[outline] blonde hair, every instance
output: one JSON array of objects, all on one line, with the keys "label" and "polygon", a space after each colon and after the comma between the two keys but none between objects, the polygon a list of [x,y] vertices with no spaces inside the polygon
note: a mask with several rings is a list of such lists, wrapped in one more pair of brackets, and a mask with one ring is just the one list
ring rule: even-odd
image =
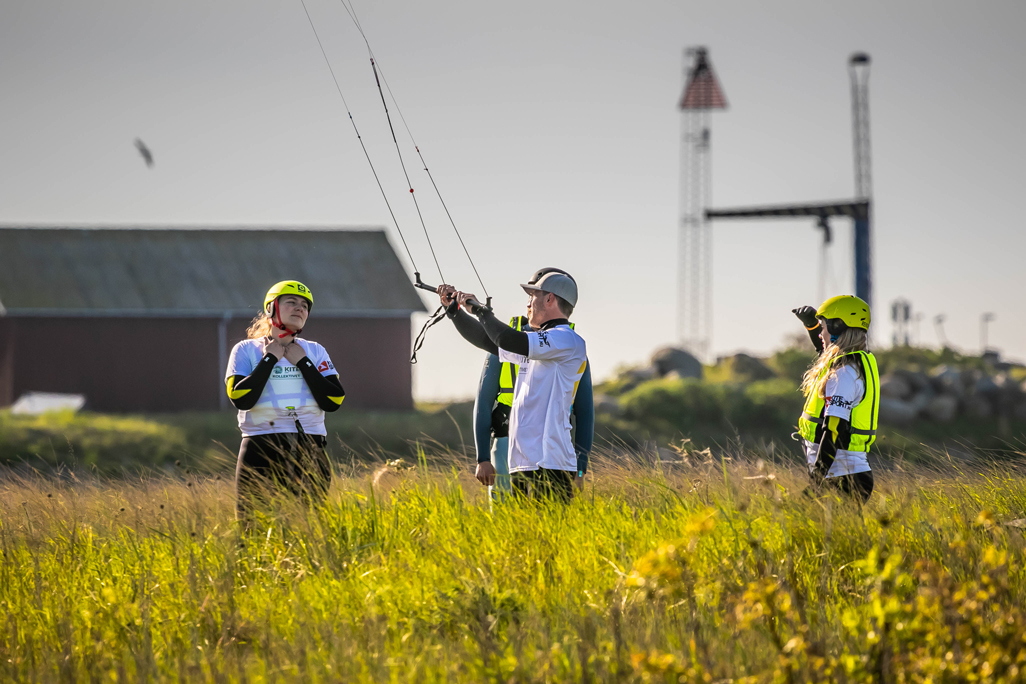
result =
[{"label": "blonde hair", "polygon": [[247,339],[261,339],[269,337],[272,331],[272,326],[270,316],[265,312],[261,312],[252,320],[251,324],[247,330]]},{"label": "blonde hair", "polygon": [[868,351],[868,331],[857,328],[847,328],[835,341],[825,348],[813,364],[804,374],[800,388],[803,394],[807,397],[815,391],[822,392],[827,377],[836,371],[835,360],[838,366],[853,365],[862,374],[862,365],[857,357],[844,355],[857,351]]}]

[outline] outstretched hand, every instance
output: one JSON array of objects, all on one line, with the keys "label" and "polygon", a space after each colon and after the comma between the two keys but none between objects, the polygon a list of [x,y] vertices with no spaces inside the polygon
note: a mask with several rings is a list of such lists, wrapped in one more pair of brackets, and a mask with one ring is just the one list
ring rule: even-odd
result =
[{"label": "outstretched hand", "polygon": [[819,322],[816,316],[816,308],[809,306],[803,306],[792,310],[792,311],[807,329],[811,330],[819,326]]}]

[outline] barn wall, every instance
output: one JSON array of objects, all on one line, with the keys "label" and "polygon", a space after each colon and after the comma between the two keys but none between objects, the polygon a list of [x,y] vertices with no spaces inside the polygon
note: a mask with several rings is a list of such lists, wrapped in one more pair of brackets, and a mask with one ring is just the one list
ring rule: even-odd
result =
[{"label": "barn wall", "polygon": [[[218,354],[219,319],[143,318],[0,318],[0,405],[8,405],[26,391],[47,391],[85,394],[88,410],[116,412],[164,412],[216,410],[222,406],[223,376],[221,361],[236,341],[244,338],[247,319],[227,322],[227,351]],[[408,318],[313,319],[303,335],[326,346],[348,392],[344,407],[401,410],[413,408],[410,357],[410,323]]]}]

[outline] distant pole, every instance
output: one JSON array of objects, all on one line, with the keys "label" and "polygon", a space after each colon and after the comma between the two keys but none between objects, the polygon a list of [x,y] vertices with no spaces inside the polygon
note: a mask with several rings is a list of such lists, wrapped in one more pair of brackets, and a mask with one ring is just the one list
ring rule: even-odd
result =
[{"label": "distant pole", "polygon": [[855,183],[856,199],[870,202],[865,218],[856,218],[854,224],[855,279],[855,294],[872,306],[872,241],[871,226],[872,208],[871,204],[872,194],[871,159],[868,89],[870,58],[867,53],[854,53],[849,60],[849,72],[851,80],[852,97],[854,158]]},{"label": "distant pole", "polygon": [[988,348],[988,331],[989,323],[995,319],[995,314],[990,312],[986,312],[980,315],[980,340],[981,354],[987,352]]},{"label": "distant pole", "polygon": [[936,333],[942,349],[944,349],[948,346],[945,334],[944,335],[943,324],[945,320],[945,315],[939,314],[934,317],[934,324]]},{"label": "distant pole", "polygon": [[682,112],[681,147],[681,171],[678,282],[678,337],[682,346],[703,361],[708,361],[711,350],[712,318],[712,249],[711,230],[705,212],[711,201],[711,145],[710,112],[714,109],[726,109],[727,103],[708,59],[708,50],[702,46],[685,50],[686,85],[678,106]]}]

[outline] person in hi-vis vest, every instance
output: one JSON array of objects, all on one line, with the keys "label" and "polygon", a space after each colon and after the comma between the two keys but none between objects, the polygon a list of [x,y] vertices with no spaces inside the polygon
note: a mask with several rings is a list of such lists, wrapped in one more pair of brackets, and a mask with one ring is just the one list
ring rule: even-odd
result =
[{"label": "person in hi-vis vest", "polygon": [[[489,353],[483,366],[474,408],[474,425],[477,463],[490,462],[495,471],[495,484],[488,486],[490,500],[496,500],[511,491],[511,486],[508,461],[508,440],[510,411],[513,403],[513,391],[519,367],[511,362],[501,362],[497,355]],[[594,423],[594,406],[590,365],[585,371],[574,399],[572,416],[574,420],[574,448],[577,454],[577,467],[581,477],[587,472],[588,458],[593,443]],[[528,333],[531,329],[525,316],[515,316],[510,321],[510,328]],[[557,268],[543,268],[536,272],[527,283],[534,284],[549,272],[567,273]]]},{"label": "person in hi-vis vest", "polygon": [[817,309],[807,306],[792,310],[807,329],[819,355],[804,376],[801,388],[806,399],[799,421],[799,432],[814,492],[826,486],[834,487],[865,502],[873,492],[874,480],[868,459],[869,450],[876,438],[880,398],[880,385],[877,361],[868,348],[868,333],[871,317],[868,303],[855,296],[844,295],[829,298]]}]

